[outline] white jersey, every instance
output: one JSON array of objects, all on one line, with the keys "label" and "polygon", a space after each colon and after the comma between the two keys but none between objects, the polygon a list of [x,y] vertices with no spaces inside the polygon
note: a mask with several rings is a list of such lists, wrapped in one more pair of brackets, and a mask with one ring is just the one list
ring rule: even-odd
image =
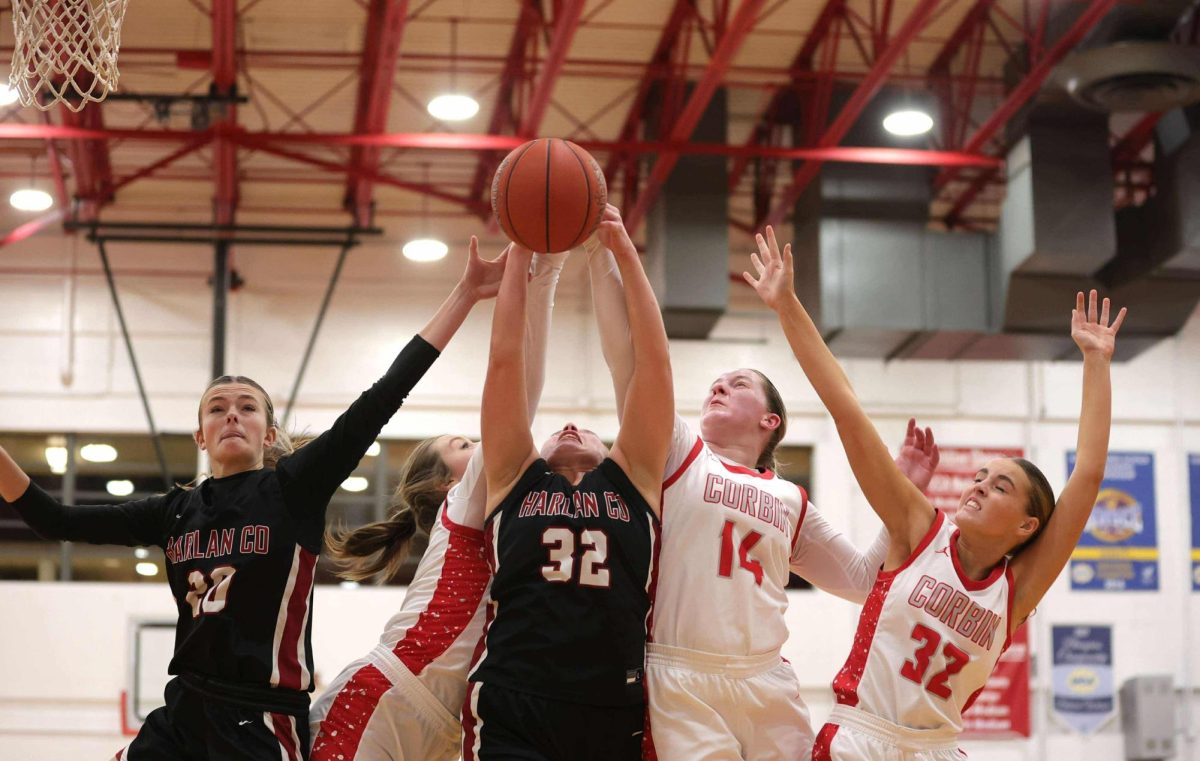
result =
[{"label": "white jersey", "polygon": [[663,484],[662,513],[663,530],[657,587],[652,616],[652,641],[659,644],[717,654],[744,656],[778,652],[788,637],[784,616],[787,605],[786,587],[797,538],[808,507],[803,489],[769,471],[763,472],[727,462],[716,454],[677,417],[668,475]]},{"label": "white jersey", "polygon": [[982,688],[1009,642],[1012,596],[1012,574],[1007,562],[998,565],[987,579],[975,582],[963,573],[956,554],[957,530],[939,510],[929,531],[908,560],[894,571],[881,571],[862,611],[850,656],[832,684],[838,704],[853,707],[905,728],[962,730],[962,715]]},{"label": "white jersey", "polygon": [[380,638],[380,645],[390,650],[448,710],[456,714],[460,711],[466,692],[466,675],[473,653],[482,633],[486,607],[484,600],[490,579],[483,533],[480,525],[485,497],[481,452],[477,452],[470,460],[462,478],[449,493],[430,534],[429,545],[409,586],[400,611],[388,621]]},{"label": "white jersey", "polygon": [[408,588],[401,610],[387,622],[379,644],[365,657],[350,664],[314,703],[310,712],[313,759],[400,758],[452,758],[457,747],[457,720],[466,692],[466,673],[484,626],[486,592],[490,578],[481,523],[485,493],[481,476],[482,456],[473,456],[461,481],[450,491],[430,533],[429,545]]}]

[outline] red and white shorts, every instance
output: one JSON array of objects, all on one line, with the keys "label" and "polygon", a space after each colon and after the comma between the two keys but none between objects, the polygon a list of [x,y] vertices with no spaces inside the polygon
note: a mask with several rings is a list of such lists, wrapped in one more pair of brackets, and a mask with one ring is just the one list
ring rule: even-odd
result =
[{"label": "red and white shorts", "polygon": [[451,712],[386,648],[378,647],[367,657],[356,660],[343,670],[326,691],[315,701],[310,710],[310,729],[313,740],[311,761],[453,761],[459,757],[460,719]]}]

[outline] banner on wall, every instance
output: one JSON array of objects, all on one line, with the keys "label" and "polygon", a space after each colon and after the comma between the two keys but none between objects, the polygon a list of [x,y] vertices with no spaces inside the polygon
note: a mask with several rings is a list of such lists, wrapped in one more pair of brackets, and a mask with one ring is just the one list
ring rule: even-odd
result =
[{"label": "banner on wall", "polygon": [[964,731],[970,738],[983,739],[1000,739],[1030,736],[1030,653],[1028,643],[1027,626],[1021,626],[1014,634],[1009,647],[1001,656],[995,668],[969,710],[963,715]]},{"label": "banner on wall", "polygon": [[973,481],[978,470],[991,460],[1006,457],[1024,457],[1023,450],[1019,448],[957,447],[939,447],[940,457],[938,468],[934,474],[927,490],[927,495],[934,507],[943,511],[952,521],[958,508],[962,493]]},{"label": "banner on wall", "polygon": [[[1157,536],[1155,514],[1154,460],[1153,453],[1109,452],[1105,477],[1085,530],[1072,556],[1070,567],[1071,590],[1130,591],[1150,591],[1159,589]],[[1075,466],[1075,452],[1067,452],[1067,468],[1069,474]]]},{"label": "banner on wall", "polygon": [[1052,626],[1052,647],[1053,711],[1060,721],[1077,732],[1090,734],[1115,715],[1115,700],[1112,669],[1112,628],[1108,626],[1068,626]]},{"label": "banner on wall", "polygon": [[1200,454],[1190,454],[1188,464],[1192,543],[1191,558],[1192,580],[1192,591],[1200,591]]}]

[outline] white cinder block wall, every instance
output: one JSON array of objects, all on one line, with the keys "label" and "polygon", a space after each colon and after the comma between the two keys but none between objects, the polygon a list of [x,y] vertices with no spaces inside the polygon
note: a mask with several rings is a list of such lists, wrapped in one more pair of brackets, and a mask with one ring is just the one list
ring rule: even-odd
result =
[{"label": "white cinder block wall", "polygon": [[[1091,738],[1079,738],[1052,724],[1045,707],[1050,665],[1045,645],[1052,623],[1100,623],[1114,625],[1116,684],[1135,674],[1172,673],[1181,691],[1182,759],[1200,760],[1200,747],[1191,736],[1200,726],[1200,706],[1191,694],[1200,682],[1200,606],[1190,591],[1186,453],[1200,451],[1200,322],[1199,316],[1178,336],[1114,371],[1113,449],[1154,452],[1162,587],[1158,593],[1070,593],[1064,575],[1029,624],[1035,657],[1034,738],[1024,742],[966,742],[972,760],[1077,759],[1116,761],[1123,758],[1120,733],[1112,725]],[[95,253],[86,242],[46,235],[0,252],[0,431],[145,431],[145,419]],[[122,742],[116,701],[125,679],[128,620],[132,617],[173,617],[166,586],[11,583],[0,589],[0,759],[106,757]],[[1065,483],[1065,452],[1074,446],[1080,367],[1074,363],[848,361],[847,370],[887,441],[898,442],[909,414],[933,426],[945,444],[1021,446],[1041,465],[1057,490]],[[429,267],[402,261],[390,245],[376,244],[352,252],[309,369],[295,420],[299,427],[320,431],[378,374],[436,307],[461,267],[461,255]],[[205,247],[109,245],[157,424],[166,431],[191,431],[199,393],[209,376],[210,295],[205,283],[212,253]],[[675,342],[672,347],[678,408],[687,416],[697,409],[711,378],[732,366],[756,366],[776,380],[792,413],[787,442],[814,446],[813,501],[864,547],[879,525],[857,490],[832,427],[793,360],[773,320],[754,313],[748,295],[735,285],[732,310],[710,342]],[[227,371],[254,376],[280,399],[289,390],[336,252],[242,248],[234,258],[247,287],[231,296]],[[615,430],[611,389],[597,341],[579,262],[571,262],[560,288],[542,411],[535,432],[545,435],[568,417],[609,437]],[[449,431],[478,434],[478,399],[486,362],[490,306],[481,306],[383,434],[405,439]],[[792,631],[788,651],[818,724],[830,706],[828,684],[848,650],[857,612],[851,606],[819,593],[795,593],[789,617]],[[368,647],[400,598],[398,591],[322,589],[318,592],[314,642],[319,670],[326,678]],[[78,275],[67,278],[74,251]],[[1072,305],[1063,304],[1063,330]],[[1134,313],[1125,330],[1138,328]]]}]

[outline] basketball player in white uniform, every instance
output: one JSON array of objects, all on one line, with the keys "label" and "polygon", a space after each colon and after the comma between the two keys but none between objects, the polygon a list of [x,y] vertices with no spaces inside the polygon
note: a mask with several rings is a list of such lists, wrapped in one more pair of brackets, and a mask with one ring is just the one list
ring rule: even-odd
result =
[{"label": "basketball player in white uniform", "polygon": [[[448,761],[459,758],[460,712],[466,692],[466,677],[473,652],[483,631],[486,592],[490,579],[482,530],[486,493],[482,470],[482,451],[475,442],[463,439],[472,451],[466,463],[446,461],[456,479],[437,515],[426,550],[405,595],[401,610],[386,624],[378,645],[368,654],[346,666],[311,707],[312,761]],[[543,388],[546,345],[554,294],[567,254],[534,255],[527,301],[527,408],[532,417]]]},{"label": "basketball player in white uniform", "polygon": [[[785,590],[791,570],[826,591],[860,603],[865,599],[888,546],[883,534],[865,557],[809,504],[803,489],[771,472],[774,448],[782,437],[786,412],[772,384],[758,371],[741,369],[724,374],[714,382],[703,407],[702,438],[677,416],[663,486],[663,537],[647,662],[647,687],[650,706],[645,755],[668,761],[760,760],[805,757],[814,737],[794,672],[779,653],[788,635],[784,617],[788,600]],[[620,283],[607,256],[589,243],[589,267],[603,350],[613,372],[620,410],[631,360],[621,318]],[[936,465],[936,447],[930,434],[917,442],[911,423],[902,462],[924,489]]]},{"label": "basketball player in white uniform", "polygon": [[992,460],[979,469],[973,484],[963,492],[953,527],[899,471],[859,403],[848,380],[794,292],[790,245],[781,252],[769,226],[752,260],[757,276],[744,275],[765,303],[777,313],[792,350],[835,423],[857,481],[891,537],[886,562],[863,609],[850,656],[833,684],[838,704],[814,745],[813,760],[947,761],[963,757],[954,744],[962,726],[961,715],[984,684],[1015,628],[1028,617],[1065,565],[1084,528],[1102,482],[1107,455],[1111,413],[1110,362],[1125,309],[1109,325],[1109,299],[1099,311],[1094,290],[1085,309],[1084,293],[1077,293],[1070,334],[1083,355],[1083,386],[1076,465],[1056,505],[1046,477],[1031,463],[1015,457]]}]

